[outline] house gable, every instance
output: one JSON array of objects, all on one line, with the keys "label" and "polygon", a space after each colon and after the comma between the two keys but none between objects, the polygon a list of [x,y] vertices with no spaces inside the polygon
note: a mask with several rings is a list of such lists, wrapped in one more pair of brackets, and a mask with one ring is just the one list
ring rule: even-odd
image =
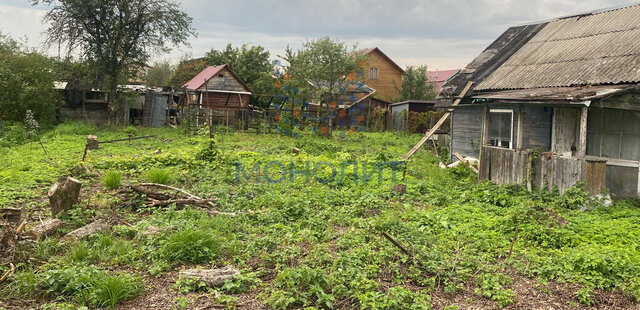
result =
[{"label": "house gable", "polygon": [[400,89],[402,85],[402,76],[405,71],[378,48],[373,48],[363,51],[368,56],[368,60],[364,68],[364,72],[366,83],[373,88],[376,89],[376,96],[384,100],[391,100],[398,96],[398,95],[393,83]]}]

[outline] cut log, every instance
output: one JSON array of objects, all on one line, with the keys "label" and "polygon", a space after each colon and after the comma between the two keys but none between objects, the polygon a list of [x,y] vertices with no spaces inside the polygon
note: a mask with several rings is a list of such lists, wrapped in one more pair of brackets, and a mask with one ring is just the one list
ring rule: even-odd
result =
[{"label": "cut log", "polygon": [[87,225],[77,229],[67,234],[63,238],[63,240],[68,241],[72,241],[79,240],[88,236],[92,234],[106,230],[110,227],[105,219],[99,219]]},{"label": "cut log", "polygon": [[154,226],[148,226],[142,233],[142,235],[147,236],[155,236],[161,233],[162,231],[162,230]]},{"label": "cut log", "polygon": [[293,146],[292,151],[294,154],[299,154],[300,150],[298,148],[294,147]]},{"label": "cut log", "polygon": [[99,144],[98,137],[94,135],[87,135],[86,137],[87,143],[86,147],[88,150],[99,149]]},{"label": "cut log", "polygon": [[223,268],[203,269],[190,269],[184,270],[180,272],[180,276],[188,278],[194,278],[199,280],[205,283],[209,287],[215,287],[223,285],[226,280],[231,280],[236,276],[240,274],[239,270],[231,266],[227,266]]},{"label": "cut log", "polygon": [[25,218],[25,214],[24,210],[20,209],[12,208],[0,208],[0,227],[5,226],[13,228],[17,227],[23,222],[23,218]]},{"label": "cut log", "polygon": [[33,227],[25,233],[27,236],[33,239],[38,240],[48,236],[52,234],[56,231],[64,226],[64,224],[61,220],[57,219],[48,219]]},{"label": "cut log", "polygon": [[58,180],[49,190],[47,194],[50,203],[52,214],[54,217],[69,210],[78,200],[81,187],[81,182],[71,177],[66,177]]}]

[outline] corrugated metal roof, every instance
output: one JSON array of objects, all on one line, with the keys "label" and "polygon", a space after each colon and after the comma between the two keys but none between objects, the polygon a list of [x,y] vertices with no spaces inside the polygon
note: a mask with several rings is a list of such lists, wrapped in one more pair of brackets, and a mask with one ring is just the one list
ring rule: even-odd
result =
[{"label": "corrugated metal roof", "polygon": [[640,4],[591,15],[583,15],[560,19],[550,22],[506,61],[473,89],[475,90],[512,89],[571,86],[597,84],[612,84],[640,82]]},{"label": "corrugated metal roof", "polygon": [[226,66],[227,65],[220,65],[216,66],[209,66],[202,71],[189,81],[182,86],[188,89],[195,90],[202,86],[202,85]]}]

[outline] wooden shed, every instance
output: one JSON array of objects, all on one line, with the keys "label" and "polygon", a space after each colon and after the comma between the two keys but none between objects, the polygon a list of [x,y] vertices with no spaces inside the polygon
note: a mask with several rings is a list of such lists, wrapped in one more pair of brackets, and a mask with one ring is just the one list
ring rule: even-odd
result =
[{"label": "wooden shed", "polygon": [[187,90],[189,103],[216,110],[229,109],[248,108],[251,92],[247,85],[226,65],[220,65],[216,66],[210,66],[206,68],[183,86]]},{"label": "wooden shed", "polygon": [[592,12],[509,28],[464,69],[443,86],[443,93],[455,98],[469,81],[475,83],[453,112],[451,150],[467,156],[480,157],[479,180],[492,180],[499,184],[525,184],[530,187],[557,187],[562,193],[581,180],[592,194],[600,194],[606,186],[616,197],[638,197],[640,192],[640,99],[637,95],[640,84],[640,50],[636,47],[640,39],[640,5]]}]

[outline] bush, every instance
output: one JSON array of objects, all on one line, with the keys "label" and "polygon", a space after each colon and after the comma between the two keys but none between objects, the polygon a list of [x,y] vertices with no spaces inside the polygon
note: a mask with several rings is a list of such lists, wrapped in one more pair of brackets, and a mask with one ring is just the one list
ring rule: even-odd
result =
[{"label": "bush", "polygon": [[146,172],[146,177],[149,181],[153,183],[164,184],[168,184],[171,178],[170,174],[167,170],[158,168],[154,168]]},{"label": "bush", "polygon": [[104,182],[103,182],[106,187],[110,189],[115,189],[120,187],[121,183],[122,176],[120,172],[114,171],[108,171],[105,175]]}]

